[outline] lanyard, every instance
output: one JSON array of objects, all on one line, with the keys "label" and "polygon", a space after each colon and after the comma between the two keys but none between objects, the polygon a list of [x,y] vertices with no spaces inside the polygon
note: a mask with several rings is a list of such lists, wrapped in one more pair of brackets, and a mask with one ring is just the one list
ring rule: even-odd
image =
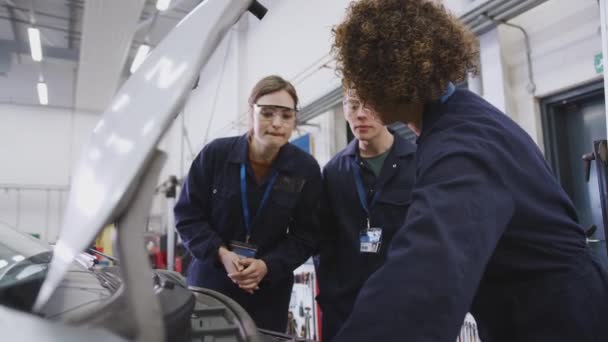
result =
[{"label": "lanyard", "polygon": [[278,171],[274,171],[269,181],[260,203],[255,217],[250,221],[250,215],[248,203],[247,193],[246,170],[246,164],[242,162],[240,170],[241,192],[241,196],[243,211],[243,215],[245,223],[245,227],[247,232],[246,242],[248,243],[249,238],[251,234],[251,228],[256,219],[260,216],[262,209],[267,201],[278,175]]},{"label": "lanyard", "polygon": [[455,86],[452,82],[449,82],[446,90],[443,94],[440,99],[441,102],[444,103],[452,96],[455,91],[456,87]]},{"label": "lanyard", "polygon": [[370,213],[374,206],[378,198],[381,191],[378,188],[371,201],[368,205],[366,191],[363,185],[360,168],[357,162],[353,162],[353,167],[354,175],[357,191],[359,198],[361,204],[363,208],[367,215],[367,225],[370,229]]}]

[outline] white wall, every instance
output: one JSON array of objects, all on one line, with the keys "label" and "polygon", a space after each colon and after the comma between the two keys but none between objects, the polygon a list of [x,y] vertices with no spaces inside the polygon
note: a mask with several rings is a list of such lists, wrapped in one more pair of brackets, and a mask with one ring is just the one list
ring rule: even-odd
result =
[{"label": "white wall", "polygon": [[0,158],[4,161],[0,173],[0,183],[9,183],[67,185],[69,181],[69,170],[84,140],[88,138],[92,129],[99,119],[98,115],[85,112],[74,112],[68,109],[39,106],[0,105]]},{"label": "white wall", "polygon": [[470,10],[471,6],[475,6],[474,5],[486,0],[441,0],[441,1],[445,7],[449,9],[453,14],[457,16],[462,14],[469,10]]},{"label": "white wall", "polygon": [[[28,233],[37,233],[51,241],[55,240],[67,194],[65,190],[69,183],[70,169],[80,150],[99,118],[97,115],[84,112],[74,112],[65,109],[36,106],[5,105],[0,105],[0,159],[2,163],[0,170],[0,219],[8,224]],[[8,186],[15,188],[47,188],[51,190],[3,190]]]},{"label": "white wall", "polygon": [[480,54],[480,77],[487,86],[483,88],[483,97],[497,108],[504,112],[512,115],[509,104],[509,98],[507,88],[508,83],[503,54],[503,47],[501,42],[499,29],[494,29],[479,36]]},{"label": "white wall", "polygon": [[536,91],[534,95],[528,93],[525,88],[528,83],[526,60],[523,36],[519,30],[503,26],[499,27],[508,67],[508,83],[514,104],[511,115],[532,137],[542,147],[543,138],[540,117],[539,99],[601,78],[594,70],[593,56],[601,51],[601,39],[599,31],[600,20],[599,9],[596,0],[551,0],[510,21],[525,28],[530,37],[532,54],[532,65]]},{"label": "white wall", "polygon": [[[258,79],[269,74],[278,74],[294,82],[297,88],[302,105],[309,103],[332,90],[340,84],[333,69],[333,63],[329,64],[329,68],[322,66],[331,60],[329,55],[331,44],[331,28],[340,22],[344,15],[344,11],[349,2],[345,0],[324,1],[320,0],[298,0],[284,1],[274,0],[268,1],[269,9],[268,15],[261,21],[249,19],[249,28],[247,32],[247,41],[243,54],[247,62],[240,74],[240,78],[247,89],[251,88]],[[242,102],[247,98],[246,94],[242,94]]]}]

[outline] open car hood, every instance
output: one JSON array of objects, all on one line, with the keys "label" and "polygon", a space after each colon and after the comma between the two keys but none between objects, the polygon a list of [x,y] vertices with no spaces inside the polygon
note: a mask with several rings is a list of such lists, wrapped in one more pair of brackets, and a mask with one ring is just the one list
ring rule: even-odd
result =
[{"label": "open car hood", "polygon": [[251,0],[205,0],[179,23],[151,53],[137,71],[130,77],[116,94],[95,128],[75,168],[63,224],[46,279],[41,288],[34,306],[35,312],[40,310],[60,283],[76,255],[87,247],[103,227],[117,218],[129,202],[140,175],[144,172],[158,142],[182,108],[202,68],[209,59],[225,34],[246,10],[256,3]]}]

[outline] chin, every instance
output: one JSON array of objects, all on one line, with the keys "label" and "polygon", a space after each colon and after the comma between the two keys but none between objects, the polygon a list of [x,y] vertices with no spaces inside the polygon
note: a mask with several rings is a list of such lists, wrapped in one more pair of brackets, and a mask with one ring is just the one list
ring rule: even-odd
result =
[{"label": "chin", "polygon": [[375,131],[371,132],[369,131],[365,133],[360,133],[354,136],[359,140],[366,141],[370,140],[376,136],[379,133]]},{"label": "chin", "polygon": [[280,147],[286,144],[287,142],[287,140],[283,138],[267,136],[264,140],[266,145],[269,146],[276,147]]}]

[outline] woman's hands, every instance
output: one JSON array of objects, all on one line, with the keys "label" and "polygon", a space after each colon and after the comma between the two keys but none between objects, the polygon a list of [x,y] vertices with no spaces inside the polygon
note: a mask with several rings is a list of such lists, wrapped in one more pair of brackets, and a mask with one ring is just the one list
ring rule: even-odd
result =
[{"label": "woman's hands", "polygon": [[229,274],[236,273],[242,270],[244,267],[239,264],[240,256],[224,247],[225,246],[221,246],[218,251],[218,255],[228,275]]},{"label": "woman's hands", "polygon": [[268,268],[263,260],[251,258],[243,258],[223,246],[218,249],[218,255],[227,273],[228,277],[242,289],[250,294],[259,289],[259,284],[264,278],[268,272]]},{"label": "woman's hands", "polygon": [[259,259],[249,258],[244,258],[237,261],[242,268],[242,270],[228,275],[234,282],[238,284],[240,288],[249,293],[253,294],[255,290],[259,290],[259,283],[261,282],[268,272],[265,262]]}]

